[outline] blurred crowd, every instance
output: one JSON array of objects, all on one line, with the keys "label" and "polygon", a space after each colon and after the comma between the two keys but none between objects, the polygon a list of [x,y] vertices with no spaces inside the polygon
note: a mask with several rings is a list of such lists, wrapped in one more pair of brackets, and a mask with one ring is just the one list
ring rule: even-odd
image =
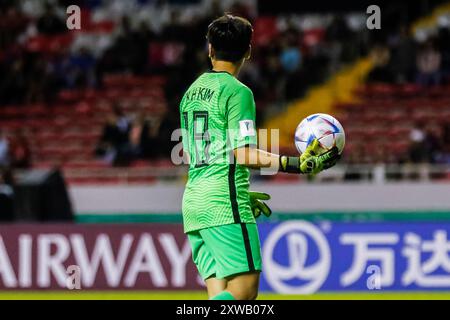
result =
[{"label": "blurred crowd", "polygon": [[31,156],[30,147],[27,140],[22,131],[19,130],[14,134],[10,137],[5,134],[1,127],[0,130],[0,168],[6,167],[23,168],[23,169],[31,167]]},{"label": "blurred crowd", "polygon": [[[107,117],[103,136],[96,149],[96,154],[114,163],[128,163],[129,159],[155,157],[152,150],[162,149],[161,153],[167,155],[165,144],[154,137],[168,137],[160,132],[168,132],[178,126],[178,104],[187,86],[203,71],[209,67],[205,37],[208,24],[215,18],[227,12],[246,17],[255,24],[257,18],[256,1],[203,1],[200,8],[181,7],[164,0],[114,1],[87,0],[79,2],[83,9],[82,19],[101,20],[106,29],[96,33],[77,34],[76,38],[69,41],[65,38],[73,34],[65,26],[66,13],[65,9],[72,1],[58,0],[37,2],[23,0],[19,1],[3,1],[0,10],[0,24],[0,72],[5,75],[0,81],[0,106],[36,103],[52,104],[61,89],[103,88],[103,75],[108,73],[161,74],[166,77],[165,94],[169,110],[165,117],[156,121],[149,121],[147,115],[123,115],[118,105]],[[245,66],[240,75],[242,81],[252,87],[258,107],[258,121],[271,115],[270,106],[278,108],[288,101],[302,96],[308,87],[320,82],[343,63],[353,60],[363,47],[357,32],[351,29],[343,17],[335,16],[324,28],[322,21],[318,24],[323,28],[312,34],[302,34],[303,19],[298,16],[270,18],[255,26],[255,39],[252,51],[252,59]],[[51,37],[57,40],[58,50],[45,50],[54,45],[46,43],[40,44],[40,36]]]},{"label": "blurred crowd", "polygon": [[[82,1],[84,10],[91,13],[90,19],[100,16],[111,16],[115,27],[94,39],[87,37],[79,37],[67,47],[51,53],[34,50],[28,40],[39,35],[61,35],[69,33],[65,24],[66,14],[64,9],[72,1],[39,1],[40,6],[30,0],[16,1],[3,1],[0,10],[0,50],[0,71],[6,75],[0,81],[0,104],[16,104],[43,101],[50,102],[61,88],[102,87],[102,75],[107,72],[131,72],[135,74],[161,72],[169,76],[168,96],[175,103],[185,88],[200,72],[208,67],[209,62],[205,53],[205,35],[208,24],[216,17],[228,12],[243,16],[255,23],[256,16],[255,1],[204,1],[204,9],[190,11],[171,4],[166,0],[128,1],[139,6],[133,11],[127,10],[127,1]],[[351,61],[359,52],[354,43],[359,44],[357,34],[342,17],[337,16],[315,34],[302,35],[300,17],[286,17],[266,21],[268,26],[276,28],[268,38],[254,43],[252,59],[242,72],[241,77],[254,91],[256,99],[263,105],[275,101],[282,102],[301,96],[307,87],[319,82],[342,62]],[[119,9],[114,7],[115,3],[124,7]]]},{"label": "blurred crowd", "polygon": [[20,130],[12,138],[8,138],[0,126],[0,221],[10,221],[13,217],[13,197],[14,193],[13,184],[13,176],[11,168],[18,168],[25,169],[30,167],[31,163],[31,155],[28,143]]},{"label": "blurred crowd", "polygon": [[408,154],[408,160],[412,163],[419,164],[423,163],[446,164],[450,164],[450,125],[438,126],[432,125],[422,122],[418,122],[410,132],[410,146]]},{"label": "blurred crowd", "polygon": [[[433,30],[428,35],[416,29],[413,33],[407,26],[402,24],[388,32],[380,33],[373,43],[373,48],[371,52],[375,66],[369,74],[367,79],[369,83],[377,84],[381,83],[398,85],[407,84],[414,84],[423,90],[434,89],[447,90],[445,86],[450,83],[450,21],[446,19],[440,19]],[[393,162],[403,164],[450,164],[450,125],[444,118],[439,121],[431,120],[417,121],[412,127],[409,134],[409,144],[405,153]],[[442,115],[446,114],[447,110],[442,110]],[[444,102],[441,107],[446,108]]]},{"label": "blurred crowd", "polygon": [[[422,85],[437,85],[447,82],[450,68],[450,34],[448,26],[440,28],[436,36],[423,39],[414,38],[407,29],[408,22],[391,15],[390,21],[383,20],[382,31],[369,31],[365,26],[366,14],[294,15],[290,14],[258,17],[257,0],[196,1],[182,0],[84,0],[80,1],[60,0],[35,1],[31,0],[5,0],[0,2],[0,82],[0,106],[39,103],[52,104],[62,89],[102,88],[105,73],[127,73],[136,75],[161,74],[167,79],[164,89],[169,111],[161,119],[154,119],[145,114],[125,114],[117,104],[106,116],[102,136],[95,149],[95,154],[113,164],[124,165],[135,159],[153,159],[170,155],[170,132],[179,126],[178,104],[187,86],[203,71],[209,67],[205,37],[208,24],[216,17],[228,12],[248,18],[254,24],[255,32],[251,59],[244,67],[239,77],[254,91],[257,108],[257,122],[272,116],[289,101],[301,97],[310,86],[320,83],[343,65],[371,52],[377,65],[367,79],[371,82],[403,83],[412,81]],[[0,167],[5,163],[17,167],[28,167],[30,162],[29,148],[23,135],[19,131],[12,140],[0,135]],[[66,7],[75,3],[82,7],[82,30],[76,34],[66,28]],[[415,133],[411,149],[412,159],[425,148],[414,146],[419,135]]]},{"label": "blurred crowd", "polygon": [[108,163],[118,166],[124,166],[128,165],[135,160],[144,159],[150,160],[169,159],[172,147],[170,143],[172,131],[179,126],[178,121],[174,120],[177,117],[167,114],[163,118],[148,117],[142,112],[132,115],[125,114],[121,109],[120,105],[116,104],[112,108],[112,112],[106,115],[105,123],[100,140],[97,145],[95,151],[95,155]]},{"label": "blurred crowd", "polygon": [[450,68],[450,27],[447,25],[438,27],[436,34],[426,37],[413,37],[408,31],[407,26],[400,26],[396,32],[392,32],[384,37],[381,41],[377,42],[372,52],[376,66],[369,75],[368,82],[403,83],[415,83],[422,86],[438,86],[449,82]]}]

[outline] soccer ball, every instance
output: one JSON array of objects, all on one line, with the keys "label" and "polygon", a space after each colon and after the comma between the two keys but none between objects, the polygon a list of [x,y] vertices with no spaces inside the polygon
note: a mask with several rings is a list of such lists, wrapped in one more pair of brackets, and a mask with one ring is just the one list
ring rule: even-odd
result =
[{"label": "soccer ball", "polygon": [[338,148],[340,155],[342,153],[345,143],[345,133],[343,128],[337,119],[327,114],[318,113],[309,116],[302,120],[295,130],[295,146],[300,153],[303,153],[311,142],[315,139],[317,139],[324,152],[335,146]]}]

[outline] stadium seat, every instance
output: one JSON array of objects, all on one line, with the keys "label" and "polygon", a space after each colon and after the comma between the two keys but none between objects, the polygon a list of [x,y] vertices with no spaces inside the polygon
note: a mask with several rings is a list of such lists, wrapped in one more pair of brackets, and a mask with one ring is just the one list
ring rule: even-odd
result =
[{"label": "stadium seat", "polygon": [[[40,104],[24,106],[5,106],[0,109],[0,126],[8,132],[13,133],[20,129],[27,128],[24,133],[28,140],[32,154],[32,160],[35,166],[39,168],[59,167],[70,170],[100,170],[93,176],[72,176],[68,170],[68,183],[117,183],[124,180],[124,178],[111,176],[117,171],[107,171],[110,165],[95,158],[93,151],[97,142],[100,137],[105,120],[105,113],[110,112],[112,105],[119,100],[124,103],[123,110],[129,114],[133,114],[140,110],[144,110],[147,114],[162,114],[166,108],[166,103],[163,92],[164,77],[141,77],[119,74],[105,75],[105,84],[103,90],[63,90],[59,93],[57,101],[50,107]],[[125,178],[126,183],[141,183],[154,181],[148,174],[136,177]],[[136,161],[128,170],[145,170],[149,165],[149,161]],[[157,161],[153,166],[164,167],[173,166],[169,160]],[[47,37],[33,39],[36,48],[41,42],[50,41]]]},{"label": "stadium seat", "polygon": [[351,156],[351,153],[361,151],[372,161],[383,152],[388,152],[395,157],[394,162],[404,157],[408,151],[410,143],[409,133],[417,122],[441,124],[450,123],[450,106],[449,91],[447,87],[439,87],[423,88],[414,84],[398,85],[376,84],[374,85],[365,85],[357,90],[360,101],[356,103],[349,103],[336,105],[336,109],[339,114],[339,118],[345,129],[347,138],[346,153]]},{"label": "stadium seat", "polygon": [[265,17],[258,17],[254,23],[254,33],[253,37],[255,45],[265,46],[269,44],[271,40],[277,36],[279,32],[277,26],[276,17],[267,16]]}]

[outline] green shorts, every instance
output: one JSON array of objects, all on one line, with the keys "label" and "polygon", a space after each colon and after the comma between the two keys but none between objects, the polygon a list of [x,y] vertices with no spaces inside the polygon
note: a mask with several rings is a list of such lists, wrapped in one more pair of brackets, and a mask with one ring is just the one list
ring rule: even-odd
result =
[{"label": "green shorts", "polygon": [[187,235],[192,248],[192,254],[193,260],[197,267],[201,277],[205,280],[211,277],[222,279],[236,274],[254,271],[261,271],[261,260],[260,245],[257,224],[236,223],[214,227],[188,232]]}]

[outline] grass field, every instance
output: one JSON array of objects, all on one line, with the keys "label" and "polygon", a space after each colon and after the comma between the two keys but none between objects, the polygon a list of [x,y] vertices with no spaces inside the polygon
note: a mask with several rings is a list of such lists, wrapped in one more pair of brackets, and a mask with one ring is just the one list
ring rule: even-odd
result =
[{"label": "grass field", "polygon": [[[195,291],[172,292],[125,291],[72,291],[68,292],[54,291],[0,291],[0,300],[202,300],[207,299],[206,293]],[[322,293],[311,295],[285,295],[261,293],[258,300],[373,300],[371,299],[382,300],[450,300],[450,292],[386,292],[360,293],[356,292],[342,293]]]}]

